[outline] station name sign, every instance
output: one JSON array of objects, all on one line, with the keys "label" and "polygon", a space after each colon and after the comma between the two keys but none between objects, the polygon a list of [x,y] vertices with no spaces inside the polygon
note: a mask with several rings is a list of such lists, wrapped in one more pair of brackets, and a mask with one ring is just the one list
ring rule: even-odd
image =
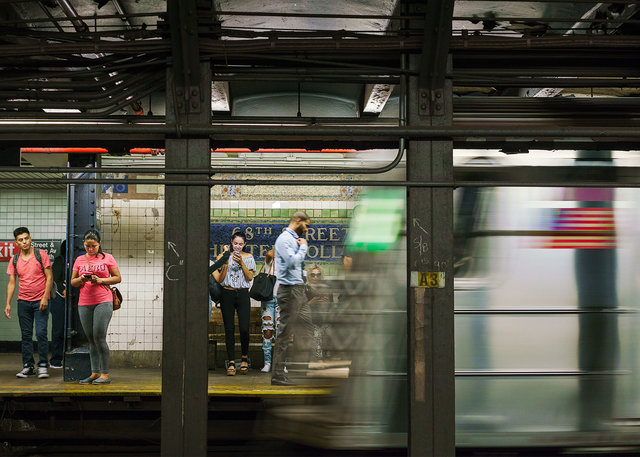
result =
[{"label": "station name sign", "polygon": [[[273,248],[277,237],[288,227],[288,223],[267,224],[269,223],[249,224],[210,223],[210,257],[213,259],[223,251],[225,245],[230,244],[231,234],[240,231],[244,232],[247,238],[247,251],[252,254],[256,261],[263,261],[267,251]],[[348,227],[348,224],[331,224],[313,224],[309,229],[306,237],[309,243],[306,261],[340,261]]]}]

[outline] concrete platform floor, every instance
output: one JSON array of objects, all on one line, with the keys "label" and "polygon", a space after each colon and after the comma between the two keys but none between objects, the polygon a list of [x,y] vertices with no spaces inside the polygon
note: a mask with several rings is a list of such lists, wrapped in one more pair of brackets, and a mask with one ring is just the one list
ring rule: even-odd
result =
[{"label": "concrete platform floor", "polygon": [[[49,368],[50,377],[45,379],[31,378],[17,378],[16,374],[22,369],[21,354],[0,354],[0,396],[120,396],[125,395],[148,396],[160,396],[162,388],[162,369],[144,368],[112,368],[111,373],[112,383],[105,385],[82,385],[77,382],[64,382],[62,369]],[[225,370],[208,371],[208,396],[222,396],[226,397],[241,396],[245,397],[250,396],[262,397],[269,396],[306,396],[325,395],[331,392],[333,383],[329,380],[319,380],[292,387],[270,386],[270,373],[261,373],[259,369],[251,368],[247,375],[226,376]]]}]

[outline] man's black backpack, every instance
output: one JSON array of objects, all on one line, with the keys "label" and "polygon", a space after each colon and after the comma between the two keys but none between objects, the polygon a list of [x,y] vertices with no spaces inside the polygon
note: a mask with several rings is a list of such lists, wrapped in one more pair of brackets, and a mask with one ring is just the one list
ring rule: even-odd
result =
[{"label": "man's black backpack", "polygon": [[221,284],[216,281],[210,273],[209,276],[209,294],[212,301],[216,304],[220,303],[222,298],[222,290],[223,288]]},{"label": "man's black backpack", "polygon": [[[42,259],[40,254],[40,250],[34,247],[34,255],[37,261],[40,263],[43,274],[44,274],[44,267]],[[19,276],[17,268],[17,264],[20,253],[14,255],[13,259],[13,263],[14,271],[17,277]],[[57,289],[55,282],[56,281],[52,281],[52,284],[50,294],[51,297],[55,297]]]},{"label": "man's black backpack", "polygon": [[209,277],[209,281],[208,285],[210,297],[213,303],[217,305],[221,302],[223,286],[215,280],[215,279],[212,275],[215,270],[219,270],[230,257],[230,251],[225,251],[220,259],[216,260],[214,264],[210,266],[208,271]]}]

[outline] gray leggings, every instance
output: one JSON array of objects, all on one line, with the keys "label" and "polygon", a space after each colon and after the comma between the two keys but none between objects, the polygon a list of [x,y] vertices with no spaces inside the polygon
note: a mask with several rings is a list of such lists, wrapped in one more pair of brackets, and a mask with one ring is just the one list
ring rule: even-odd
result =
[{"label": "gray leggings", "polygon": [[112,302],[105,302],[94,305],[78,306],[78,311],[81,323],[89,343],[91,369],[93,373],[109,374],[109,348],[106,339],[107,329],[113,313],[113,306]]}]

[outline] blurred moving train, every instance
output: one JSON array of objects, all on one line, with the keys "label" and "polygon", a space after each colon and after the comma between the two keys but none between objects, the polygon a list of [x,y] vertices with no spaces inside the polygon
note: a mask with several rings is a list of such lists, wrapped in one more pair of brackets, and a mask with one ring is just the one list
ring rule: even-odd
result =
[{"label": "blurred moving train", "polygon": [[[640,237],[640,189],[629,188],[491,187],[464,187],[454,190],[455,340],[456,390],[456,447],[520,447],[543,446],[564,448],[618,446],[640,446],[640,334],[638,321]],[[350,360],[349,377],[340,381],[334,395],[323,404],[273,408],[269,420],[279,436],[324,447],[349,448],[404,447],[407,441],[406,326],[406,241],[403,235],[405,199],[404,189],[377,189],[368,193],[359,205],[348,236],[354,261],[352,270],[333,282],[334,292],[342,297],[325,318],[334,332],[330,348],[338,358]],[[626,152],[619,156],[609,151],[532,152],[526,156],[456,154],[456,165],[477,166],[508,164],[547,166],[564,165],[635,166],[639,156]]]}]

